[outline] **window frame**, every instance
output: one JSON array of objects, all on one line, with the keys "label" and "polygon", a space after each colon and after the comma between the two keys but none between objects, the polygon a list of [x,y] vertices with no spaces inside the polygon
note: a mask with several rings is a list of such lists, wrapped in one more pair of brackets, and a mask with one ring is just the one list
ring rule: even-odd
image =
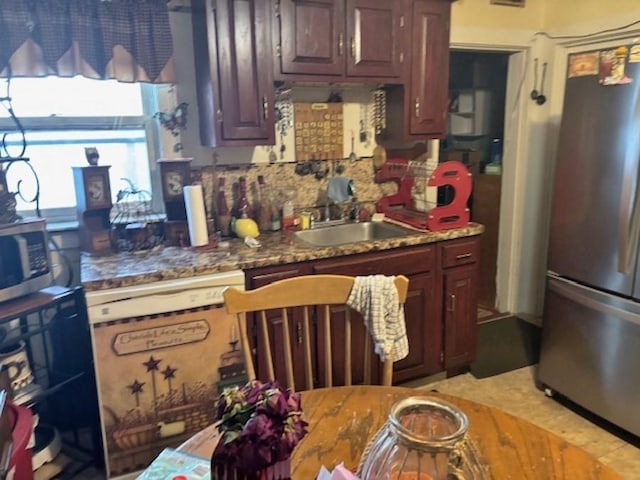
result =
[{"label": "window frame", "polygon": [[[43,131],[88,130],[111,130],[144,129],[148,156],[148,166],[151,184],[152,196],[152,211],[164,214],[164,205],[162,201],[161,186],[156,166],[156,160],[161,149],[160,128],[153,115],[158,111],[158,86],[152,84],[140,83],[143,115],[79,117],[66,116],[32,117],[18,117],[25,132]],[[40,205],[40,214],[51,223],[77,221],[76,207],[60,208],[47,208]],[[0,118],[0,134],[7,133],[14,133],[20,131],[10,117]],[[19,210],[18,213],[24,217],[36,217],[36,207],[34,202],[32,210]],[[39,172],[38,178],[42,176],[44,172]],[[24,156],[28,157],[28,149]],[[27,178],[25,182],[32,181]],[[73,189],[73,184],[68,186]]]}]

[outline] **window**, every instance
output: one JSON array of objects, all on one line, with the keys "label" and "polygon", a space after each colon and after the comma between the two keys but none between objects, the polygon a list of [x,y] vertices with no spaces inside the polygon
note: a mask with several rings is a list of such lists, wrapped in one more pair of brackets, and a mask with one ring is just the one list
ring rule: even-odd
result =
[{"label": "window", "polygon": [[[155,140],[152,115],[156,108],[156,87],[151,85],[121,83],[111,80],[93,80],[82,77],[69,78],[48,77],[44,78],[13,78],[9,85],[0,83],[0,96],[10,95],[14,113],[25,129],[27,146],[24,155],[37,174],[40,185],[40,210],[50,219],[75,219],[75,196],[71,166],[87,166],[84,147],[96,147],[100,156],[99,165],[110,165],[112,200],[115,204],[117,191],[128,186],[123,177],[129,180],[138,188],[151,192],[149,158],[155,158]],[[33,176],[24,162],[15,162],[6,174],[10,191],[17,191],[17,182],[23,180],[20,189],[26,200],[32,199],[36,189]],[[4,141],[9,155],[14,156],[21,152],[22,139],[6,108],[0,108],[0,132],[9,132]],[[35,205],[18,197],[18,210],[31,215],[35,209]]]}]

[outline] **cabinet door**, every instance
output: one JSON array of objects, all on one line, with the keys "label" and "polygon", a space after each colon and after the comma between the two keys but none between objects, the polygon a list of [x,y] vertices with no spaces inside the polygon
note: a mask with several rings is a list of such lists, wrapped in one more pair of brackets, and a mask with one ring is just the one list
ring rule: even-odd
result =
[{"label": "cabinet door", "polygon": [[275,51],[279,52],[281,73],[288,74],[339,76],[344,74],[344,57],[346,46],[344,35],[344,0],[276,0],[279,4],[280,30],[279,43]]},{"label": "cabinet door", "polygon": [[[333,385],[345,385],[345,368],[346,362],[345,327],[347,306],[331,306],[331,345],[332,375]],[[350,343],[351,353],[351,366],[352,384],[363,384],[365,376],[364,361],[366,341],[371,341],[367,333],[362,316],[352,309],[349,316],[351,327],[351,339]],[[317,356],[323,358],[326,341],[326,336],[324,332],[324,314],[322,306],[318,306],[314,323],[317,337]],[[373,350],[373,345],[371,345],[370,353],[371,375],[371,381],[374,385],[380,382],[382,371],[382,365],[378,356]],[[324,362],[318,359],[315,387],[326,387]]]},{"label": "cabinet door", "polygon": [[201,142],[206,145],[250,145],[275,143],[273,104],[273,77],[270,47],[271,38],[269,8],[267,2],[258,0],[209,0],[194,0],[192,17],[196,62],[196,79],[201,125]]},{"label": "cabinet door", "polygon": [[449,66],[449,40],[450,2],[446,0],[416,0],[413,6],[411,43],[412,47],[410,85],[405,96],[405,110],[409,116],[409,135],[445,136],[446,128]]},{"label": "cabinet door", "polygon": [[[347,257],[328,261],[320,261],[313,265],[313,273],[318,274],[358,275],[367,275],[373,272],[379,272],[380,262],[369,255],[361,255],[354,258]],[[331,309],[333,323],[331,331],[333,381],[335,385],[344,384],[345,374],[344,374],[346,354],[344,327],[346,319],[346,306],[336,306]],[[364,320],[358,312],[351,310],[350,314],[351,326],[352,377],[352,384],[363,384],[365,375],[364,366],[365,342],[372,342],[364,324]],[[371,377],[371,382],[375,384],[379,382],[381,378],[382,368],[379,357],[373,350],[373,344],[369,360],[372,366]],[[316,324],[318,343],[318,353],[324,352],[326,338],[322,322],[322,312],[319,311]],[[318,363],[318,386],[324,386],[325,371],[323,362]]]},{"label": "cabinet door", "polygon": [[[409,290],[405,310],[405,319],[409,343],[409,356],[394,364],[394,382],[400,382],[432,374],[442,370],[441,354],[442,350],[442,325],[439,319],[440,303],[433,272],[434,254],[434,246],[420,246],[383,252],[371,253],[316,262],[313,267],[313,273],[321,274],[364,275],[381,274],[388,275],[403,274],[409,277]],[[352,315],[352,348],[361,348],[354,355],[364,355],[363,342],[368,336],[361,315]],[[334,354],[334,371],[338,370],[340,376],[343,365],[335,360],[344,359],[344,348],[339,338],[334,337],[334,352],[343,352]],[[361,369],[353,369],[354,384],[363,378]],[[380,359],[376,356],[372,359],[375,365],[380,365]],[[319,349],[322,338],[321,329],[318,329]],[[378,378],[379,370],[371,378]]]},{"label": "cabinet door", "polygon": [[477,263],[443,270],[444,296],[444,341],[445,369],[450,369],[467,365],[474,360],[476,351],[477,323]]},{"label": "cabinet door", "polygon": [[409,275],[409,287],[407,299],[405,306],[405,318],[407,333],[409,341],[409,354],[406,358],[394,363],[394,384],[434,374],[443,370],[442,357],[443,346],[442,341],[442,325],[439,319],[440,302],[435,279],[433,272]]},{"label": "cabinet door", "polygon": [[402,53],[401,48],[403,37],[400,32],[401,28],[402,6],[401,2],[385,0],[347,0],[346,23],[347,57],[347,68],[346,72],[348,76],[379,77],[401,77]]},{"label": "cabinet door", "polygon": [[[289,321],[290,332],[295,332],[290,341],[294,370],[294,380],[298,391],[306,388],[304,373],[304,351],[302,339],[302,309],[288,309],[287,313]],[[286,385],[286,372],[283,345],[284,338],[283,333],[283,318],[280,310],[267,312],[267,318],[270,341],[273,357],[275,378],[279,380],[282,385]],[[247,272],[246,285],[248,289],[258,288],[282,279],[305,275],[310,273],[310,267],[304,264],[293,264],[279,267],[270,267],[262,269],[255,269]],[[267,370],[264,361],[264,339],[261,337],[257,315],[249,319],[251,331],[249,336],[253,346],[257,343],[257,350],[254,346],[254,359],[256,367],[256,374],[259,379],[267,379]],[[315,358],[314,347],[315,343],[313,329],[311,329],[312,358]],[[317,369],[314,364],[313,371]]]}]

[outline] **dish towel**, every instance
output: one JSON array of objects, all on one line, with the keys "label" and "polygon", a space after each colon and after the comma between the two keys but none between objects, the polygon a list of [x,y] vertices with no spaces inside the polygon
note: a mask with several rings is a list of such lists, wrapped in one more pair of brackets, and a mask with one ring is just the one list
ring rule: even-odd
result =
[{"label": "dish towel", "polygon": [[327,194],[328,198],[336,202],[343,202],[347,201],[352,193],[352,181],[350,178],[339,176],[330,178],[328,181]]},{"label": "dish towel", "polygon": [[403,307],[399,304],[399,299],[393,276],[377,275],[357,276],[346,304],[357,311],[364,317],[365,325],[373,339],[376,352],[384,362],[390,353],[394,362],[403,359],[408,355],[409,351]]}]

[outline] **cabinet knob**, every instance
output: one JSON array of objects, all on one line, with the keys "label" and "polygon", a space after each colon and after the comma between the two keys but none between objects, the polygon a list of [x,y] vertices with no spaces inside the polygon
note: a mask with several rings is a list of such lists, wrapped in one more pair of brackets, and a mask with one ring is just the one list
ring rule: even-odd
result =
[{"label": "cabinet knob", "polygon": [[356,50],[355,41],[354,37],[351,37],[351,55],[354,59],[356,55]]},{"label": "cabinet knob", "polygon": [[456,309],[456,296],[455,294],[451,294],[450,297],[450,306],[449,310],[454,313],[455,313]]},{"label": "cabinet knob", "polygon": [[338,36],[338,55],[342,56],[343,54],[344,41],[344,37],[342,33],[341,32]]},{"label": "cabinet knob", "polygon": [[418,97],[416,97],[415,102],[415,114],[416,118],[419,118],[420,116],[420,98]]},{"label": "cabinet knob", "polygon": [[263,115],[265,120],[268,119],[269,115],[268,114],[269,104],[268,100],[266,96],[263,96],[262,102],[263,104]]}]

